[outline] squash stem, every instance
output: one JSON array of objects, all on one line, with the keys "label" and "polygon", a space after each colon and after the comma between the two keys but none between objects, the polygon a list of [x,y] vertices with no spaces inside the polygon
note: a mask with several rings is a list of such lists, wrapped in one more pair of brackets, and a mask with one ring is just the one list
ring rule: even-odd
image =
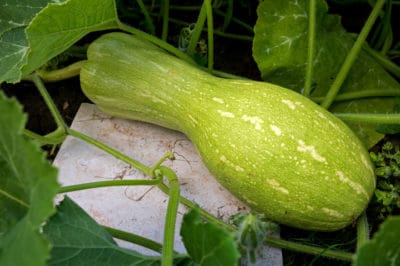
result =
[{"label": "squash stem", "polygon": [[315,38],[316,32],[315,34],[316,26],[316,4],[315,0],[310,0],[309,3],[309,10],[308,31],[308,52],[307,56],[306,75],[304,89],[304,96],[309,97],[311,91],[313,74],[313,65],[315,45]]},{"label": "squash stem", "polygon": [[389,72],[395,76],[395,77],[400,78],[400,66],[397,65],[393,62],[387,58],[381,53],[373,49],[367,45],[365,45],[364,44],[363,49],[367,52],[382,66]]},{"label": "squash stem", "polygon": [[94,182],[82,183],[74,185],[65,186],[61,187],[58,191],[58,193],[64,193],[83,190],[97,188],[101,187],[122,186],[131,186],[156,185],[160,183],[161,182],[161,178],[155,178],[157,179],[143,180],[114,180],[102,181]]},{"label": "squash stem", "polygon": [[141,163],[118,151],[104,144],[103,143],[92,138],[79,132],[69,128],[68,127],[67,132],[68,134],[84,141],[102,150],[123,161],[134,167],[149,176],[152,176],[152,169]]},{"label": "squash stem", "polygon": [[265,239],[266,243],[272,246],[300,252],[310,254],[322,256],[335,259],[347,261],[352,261],[353,255],[353,253],[346,252],[344,251],[332,250],[306,245],[301,244],[286,240],[275,238],[269,237]]},{"label": "squash stem", "polygon": [[[223,31],[214,29],[214,35],[215,35],[227,38],[245,41],[251,41],[253,40],[253,36],[247,35],[239,34],[224,32]],[[175,24],[185,26],[185,27],[191,23],[187,22],[178,19],[170,18],[170,22],[175,23]],[[204,28],[199,32],[203,31],[207,32],[208,31],[207,28]],[[151,13],[151,15],[158,15],[155,13]],[[214,13],[218,12],[215,9]]]},{"label": "squash stem", "polygon": [[214,35],[213,22],[213,18],[211,0],[204,0],[205,2],[207,18],[207,23],[208,43],[208,71],[211,73],[213,69],[214,59]]},{"label": "squash stem", "polygon": [[155,176],[154,172],[161,167],[161,164],[168,159],[172,159],[173,157],[173,153],[172,151],[168,151],[167,153],[163,155],[155,165],[151,168],[152,174],[152,176]]},{"label": "squash stem", "polygon": [[62,143],[65,139],[67,135],[66,134],[63,128],[59,127],[57,129],[50,133],[44,136],[38,134],[27,129],[24,129],[24,135],[32,139],[35,139],[41,146],[50,144],[55,145]]},{"label": "squash stem", "polygon": [[159,253],[163,252],[162,251],[162,244],[159,243],[152,240],[139,235],[120,230],[106,226],[103,225],[103,228],[110,233],[113,237],[133,243],[141,246]]},{"label": "squash stem", "polygon": [[369,16],[351,50],[339,71],[339,72],[321,105],[323,108],[328,109],[333,102],[349,72],[361,49],[368,35],[382,8],[385,3],[385,0],[378,0]]},{"label": "squash stem", "polygon": [[169,0],[163,0],[162,3],[163,18],[162,31],[161,39],[166,42],[167,41],[168,33],[169,14]]},{"label": "squash stem", "polygon": [[187,49],[187,53],[191,58],[194,55],[197,44],[199,41],[200,37],[206,18],[206,9],[205,2],[203,2],[203,4],[200,10],[197,21],[196,21],[190,40]]},{"label": "squash stem", "polygon": [[142,0],[136,0],[137,4],[139,5],[140,9],[143,14],[145,18],[146,23],[148,27],[148,29],[151,35],[155,35],[155,26],[151,17],[145,5]]},{"label": "squash stem", "polygon": [[396,113],[389,114],[385,114],[363,113],[333,113],[334,115],[344,121],[349,122],[360,122],[364,123],[383,124],[400,124],[400,114],[394,114]]},{"label": "squash stem", "polygon": [[86,60],[82,60],[71,64],[66,67],[60,69],[49,71],[43,70],[39,70],[38,69],[37,74],[43,81],[48,82],[55,82],[78,76],[82,67],[86,62]]},{"label": "squash stem", "polygon": [[42,80],[37,74],[33,74],[30,78],[38,89],[45,102],[51,113],[58,127],[63,129],[64,132],[66,132],[68,128],[68,127],[63,119],[54,102],[48,92]]},{"label": "squash stem", "polygon": [[[345,93],[337,95],[335,99],[335,102],[351,100],[356,99],[366,98],[373,97],[387,97],[400,96],[400,90],[392,89],[385,90],[381,90],[375,89],[377,90],[372,90],[358,91]],[[310,97],[310,99],[317,103],[319,103],[323,102],[324,98],[325,97]]]},{"label": "squash stem", "polygon": [[175,227],[179,201],[180,191],[178,179],[175,173],[169,168],[161,166],[157,169],[160,170],[160,175],[166,177],[169,182],[170,188],[169,192],[169,197],[166,216],[164,228],[164,235],[162,253],[162,266],[169,266],[173,264],[174,249],[173,251],[174,245]]},{"label": "squash stem", "polygon": [[195,63],[192,58],[177,48],[162,40],[156,37],[139,30],[135,28],[125,24],[118,20],[117,22],[118,24],[118,28],[123,31],[136,35],[151,42],[160,47],[173,54],[184,61],[185,61],[191,64],[195,65]]},{"label": "squash stem", "polygon": [[364,211],[357,221],[357,249],[361,247],[364,244],[369,241],[369,227],[367,217],[365,211]]},{"label": "squash stem", "polygon": [[[226,223],[215,217],[211,214],[202,208],[198,208],[198,209],[200,213],[201,217],[216,224],[217,224],[223,228],[228,231],[233,232],[237,229],[231,225]],[[184,205],[190,209],[195,208],[196,206],[197,205],[188,199],[182,196],[180,196],[179,201]],[[168,195],[170,194],[170,188],[166,185],[163,183],[159,183],[158,186],[161,191]]]},{"label": "squash stem", "polygon": [[222,31],[226,31],[227,28],[232,20],[233,14],[233,0],[228,0],[227,3],[228,6],[227,9],[226,13],[222,16],[224,16],[224,20],[222,28]]}]

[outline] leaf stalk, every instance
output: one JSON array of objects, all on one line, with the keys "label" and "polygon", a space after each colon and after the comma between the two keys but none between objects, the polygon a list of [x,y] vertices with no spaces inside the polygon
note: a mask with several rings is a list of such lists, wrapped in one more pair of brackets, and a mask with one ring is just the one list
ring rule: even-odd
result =
[{"label": "leaf stalk", "polygon": [[334,101],[334,100],[340,89],[349,72],[359,53],[364,43],[376,20],[377,19],[382,8],[385,3],[385,0],[378,0],[363,27],[354,44],[339,71],[339,72],[321,105],[323,108],[328,109]]}]

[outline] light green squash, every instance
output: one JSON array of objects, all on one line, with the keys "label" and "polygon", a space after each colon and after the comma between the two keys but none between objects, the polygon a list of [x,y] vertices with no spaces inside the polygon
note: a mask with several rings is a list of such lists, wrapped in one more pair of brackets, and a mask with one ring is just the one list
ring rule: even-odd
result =
[{"label": "light green squash", "polygon": [[101,110],[114,116],[149,122],[183,132],[195,145],[209,170],[223,186],[258,212],[279,223],[304,229],[323,231],[337,230],[351,224],[367,206],[375,187],[375,175],[368,153],[353,132],[341,121],[315,103],[295,92],[278,86],[262,82],[217,78],[177,58],[148,42],[124,33],[110,33],[104,35],[90,45],[87,62],[81,71],[81,85],[84,92]]}]

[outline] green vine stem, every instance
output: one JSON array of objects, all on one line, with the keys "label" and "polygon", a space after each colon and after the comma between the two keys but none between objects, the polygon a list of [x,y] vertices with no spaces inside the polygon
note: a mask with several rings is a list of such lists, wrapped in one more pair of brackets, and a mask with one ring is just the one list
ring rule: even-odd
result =
[{"label": "green vine stem", "polygon": [[365,211],[364,211],[358,219],[357,222],[357,249],[367,242],[369,241],[369,227],[367,217]]},{"label": "green vine stem", "polygon": [[[198,12],[202,7],[203,6],[182,6],[170,5],[170,10],[181,11],[186,11],[184,12],[190,11],[194,11]],[[232,16],[231,18],[231,22],[235,23],[240,26],[244,29],[251,33],[253,33],[253,26],[250,25],[244,22],[237,18]],[[221,11],[216,8],[214,9],[214,13],[225,18],[226,14],[226,13]],[[157,5],[151,5],[154,7],[160,7]],[[174,20],[170,18],[170,22],[172,22]],[[184,22],[185,25],[190,24],[185,22]],[[230,1],[232,0],[228,0]]]},{"label": "green vine stem", "polygon": [[41,79],[37,74],[34,74],[30,76],[30,78],[38,89],[40,93],[51,113],[59,129],[60,128],[62,128],[65,133],[68,127],[62,117],[55,104],[44,85],[43,81]]},{"label": "green vine stem", "polygon": [[163,155],[153,167],[151,167],[151,172],[152,172],[151,176],[155,177],[155,171],[160,168],[162,163],[166,161],[168,159],[173,159],[174,157],[173,153],[172,151],[168,151],[167,153]]},{"label": "green vine stem", "polygon": [[[253,33],[253,26],[250,25],[234,17],[232,17],[231,21],[246,30],[250,33]],[[224,13],[217,9],[215,9],[214,12],[215,13],[218,15],[222,15],[223,17]]]},{"label": "green vine stem", "polygon": [[27,129],[24,129],[24,134],[28,137],[32,139],[34,139],[38,142],[40,146],[51,144],[52,145],[56,145],[62,143],[65,139],[67,135],[62,127],[58,127],[56,130],[44,136],[38,134]]},{"label": "green vine stem", "polygon": [[64,186],[59,189],[58,193],[64,193],[83,190],[97,188],[103,187],[122,186],[129,186],[150,185],[156,185],[160,183],[161,182],[161,178],[157,177],[156,179],[144,180],[114,180],[102,181],[94,182],[82,183],[74,185]]},{"label": "green vine stem", "polygon": [[[390,89],[386,90],[368,90],[351,92],[340,94],[336,96],[335,101],[336,102],[351,100],[364,98],[377,97],[387,97],[400,96],[400,90],[397,90]],[[310,97],[311,99],[317,103],[319,103],[323,102],[324,98],[325,97]]]},{"label": "green vine stem", "polygon": [[400,114],[384,114],[362,113],[333,113],[335,116],[345,121],[350,122],[359,122],[377,124],[400,124]]},{"label": "green vine stem", "polygon": [[341,87],[346,77],[358,55],[358,54],[362,47],[368,35],[382,8],[385,3],[385,0],[378,0],[363,27],[354,44],[340,69],[338,74],[334,81],[325,98],[321,105],[323,108],[328,109],[333,102]]},{"label": "green vine stem", "polygon": [[314,67],[313,65],[314,57],[316,29],[316,4],[315,0],[310,0],[309,3],[309,9],[308,32],[307,61],[306,68],[306,73],[304,89],[304,96],[309,97],[311,91],[312,83],[313,71]]},{"label": "green vine stem", "polygon": [[[229,33],[214,29],[214,35],[215,35],[227,38],[245,41],[253,41],[253,36],[240,34]],[[184,21],[178,19],[170,18],[170,22],[186,27],[187,26],[191,23]],[[207,28],[202,28],[200,32],[202,31],[206,32],[208,31]],[[158,15],[155,13],[151,13],[151,15]]]},{"label": "green vine stem", "polygon": [[103,228],[107,230],[113,237],[133,243],[154,251],[160,253],[162,252],[162,244],[152,240],[139,235],[120,230],[106,226],[103,225]]},{"label": "green vine stem", "polygon": [[195,63],[192,58],[177,48],[162,40],[156,37],[139,30],[135,28],[125,24],[118,20],[117,23],[120,30],[139,36],[142,38],[147,40],[173,54],[179,58],[187,62],[195,65]]},{"label": "green vine stem", "polygon": [[265,239],[267,245],[268,244],[277,247],[300,252],[316,255],[318,255],[330,258],[347,261],[352,261],[353,255],[353,253],[346,252],[342,251],[332,250],[316,247],[302,244],[280,239],[269,237]]},{"label": "green vine stem", "polygon": [[227,3],[228,6],[227,9],[226,13],[222,16],[224,16],[224,20],[222,28],[223,33],[227,28],[232,20],[233,16],[233,0],[228,0]]},{"label": "green vine stem", "polygon": [[391,20],[392,6],[391,1],[389,0],[386,5],[385,10],[380,13],[381,20],[376,29],[371,39],[371,43],[373,43],[376,49],[380,49],[382,54],[385,54],[390,47],[391,46],[392,38]]},{"label": "green vine stem", "polygon": [[214,61],[214,34],[213,17],[213,13],[212,9],[211,0],[204,0],[205,5],[206,9],[207,18],[207,22],[208,48],[208,71],[211,73],[213,69]]},{"label": "green vine stem", "polygon": [[162,28],[162,32],[161,39],[166,42],[167,41],[168,33],[169,14],[169,0],[162,0],[163,21]]},{"label": "green vine stem", "polygon": [[37,74],[43,81],[48,82],[55,82],[63,80],[77,76],[80,74],[81,67],[86,63],[86,60],[82,60],[71,64],[64,68],[55,70],[48,71],[44,70],[39,70],[36,72]]},{"label": "green vine stem", "polygon": [[[181,203],[185,206],[190,209],[197,207],[199,211],[202,218],[217,224],[223,228],[228,231],[233,232],[236,230],[232,225],[228,224],[221,220],[217,218],[202,208],[199,207],[194,203],[188,199],[184,197],[180,196],[180,203]],[[167,185],[163,183],[158,183],[158,188],[166,194],[169,195],[170,193],[170,189]]]},{"label": "green vine stem", "polygon": [[155,171],[157,177],[157,172],[159,171],[160,176],[165,176],[169,182],[170,188],[169,192],[169,197],[165,222],[164,229],[164,236],[162,254],[162,266],[172,266],[173,261],[174,249],[174,245],[175,227],[180,195],[180,189],[178,179],[175,173],[169,168],[161,166]]},{"label": "green vine stem", "polygon": [[201,8],[196,22],[187,48],[187,53],[191,58],[194,55],[197,44],[199,41],[202,30],[203,29],[206,18],[206,9],[205,2],[203,2],[203,4]]},{"label": "green vine stem", "polygon": [[151,17],[145,5],[142,0],[136,0],[137,4],[138,4],[141,11],[145,18],[145,20],[151,35],[155,35],[155,26]]},{"label": "green vine stem", "polygon": [[145,174],[152,177],[153,170],[145,165],[116,150],[106,145],[101,142],[81,133],[70,128],[68,128],[67,131],[68,134],[84,141],[98,148],[127,163],[132,166],[141,171]]},{"label": "green vine stem", "polygon": [[371,48],[367,45],[365,45],[364,44],[363,49],[367,52],[372,56],[373,56],[375,60],[389,72],[395,76],[395,77],[400,78],[400,66],[397,65],[393,62],[387,58],[381,53]]}]

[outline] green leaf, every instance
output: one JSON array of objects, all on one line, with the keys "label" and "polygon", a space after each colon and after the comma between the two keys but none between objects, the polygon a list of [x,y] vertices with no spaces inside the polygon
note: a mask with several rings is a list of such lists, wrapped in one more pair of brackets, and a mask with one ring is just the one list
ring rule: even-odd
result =
[{"label": "green leaf", "polygon": [[[64,2],[50,3],[38,12],[31,21],[26,20],[20,27],[11,29],[10,31],[17,30],[18,34],[5,32],[1,37],[0,42],[0,82],[5,81],[14,83],[19,81],[24,77],[40,67],[52,58],[66,50],[84,36],[91,32],[116,28],[118,19],[116,13],[115,1],[111,0],[85,1],[87,0],[68,0]],[[16,18],[10,19],[17,21],[21,18],[16,14]],[[11,27],[5,25],[3,28],[7,29]]]},{"label": "green leaf", "polygon": [[30,47],[30,53],[28,56],[28,63],[23,69],[23,74],[26,75],[40,67],[49,60],[67,49],[84,36],[91,32],[116,28],[118,27],[116,9],[114,0],[99,0],[95,1],[79,0],[69,0],[59,4],[50,4],[39,13],[33,20],[26,30],[27,35]]},{"label": "green leaf", "polygon": [[354,263],[355,266],[400,265],[400,246],[399,242],[400,236],[400,216],[392,216],[382,223],[378,231],[374,236],[372,240],[361,246],[357,252]]},{"label": "green leaf", "polygon": [[16,28],[27,26],[35,15],[51,1],[45,0],[34,0],[36,1],[28,0],[0,0],[0,35],[9,30]]},{"label": "green leaf", "polygon": [[197,209],[193,209],[184,216],[181,231],[182,240],[188,253],[194,262],[199,265],[208,265],[212,266],[219,265],[237,265],[240,256],[233,235],[229,232],[215,224],[201,221],[199,213]]},{"label": "green leaf", "polygon": [[11,82],[18,82],[21,78],[21,73],[20,69],[26,64],[27,60],[26,58],[29,50],[29,46],[25,31],[26,28],[37,13],[45,7],[48,3],[54,1],[42,0],[33,1],[29,0],[0,0],[0,83],[4,81]]},{"label": "green leaf", "polygon": [[[308,40],[308,1],[303,0],[277,1],[267,0],[260,3],[257,11],[258,17],[255,27],[255,35],[253,45],[253,56],[262,74],[264,80],[301,92],[305,82]],[[313,65],[314,72],[313,77],[313,86],[312,97],[318,97],[325,96],[338,72],[344,60],[354,43],[354,36],[344,30],[340,22],[340,17],[327,13],[328,7],[324,0],[316,0],[316,27],[315,50]],[[340,93],[351,92],[360,92],[366,90],[400,90],[400,85],[366,52],[362,50],[359,55],[343,85]],[[373,113],[384,113],[393,111],[394,99],[382,98],[369,98],[338,103],[331,107],[330,111],[334,112]],[[383,136],[375,132],[375,125],[368,125],[356,123],[348,123],[369,148]]]},{"label": "green leaf", "polygon": [[108,266],[119,265],[117,266],[132,265],[143,266],[156,265],[160,265],[160,257],[155,257],[145,256],[133,251],[118,247],[108,232],[95,221],[82,209],[69,198],[65,197],[58,207],[57,212],[44,227],[44,232],[51,243],[53,247],[51,251],[51,258],[47,265],[78,265],[83,266],[85,265]]},{"label": "green leaf", "polygon": [[[23,129],[26,122],[26,116],[22,112],[22,106],[17,103],[15,99],[7,99],[0,90],[0,124],[3,128],[0,132],[0,265],[4,266],[9,265],[44,265],[49,256],[50,248],[48,241],[39,233],[42,225],[55,211],[53,200],[59,188],[57,181],[57,171],[45,158],[45,154],[41,152],[37,144],[23,136]],[[22,250],[24,255],[20,256]]]},{"label": "green leaf", "polygon": [[0,43],[0,83],[3,81],[15,82],[21,80],[21,74],[20,70],[26,63],[26,57],[29,49],[24,30],[24,27],[18,27],[10,30],[6,32],[1,36]]}]

